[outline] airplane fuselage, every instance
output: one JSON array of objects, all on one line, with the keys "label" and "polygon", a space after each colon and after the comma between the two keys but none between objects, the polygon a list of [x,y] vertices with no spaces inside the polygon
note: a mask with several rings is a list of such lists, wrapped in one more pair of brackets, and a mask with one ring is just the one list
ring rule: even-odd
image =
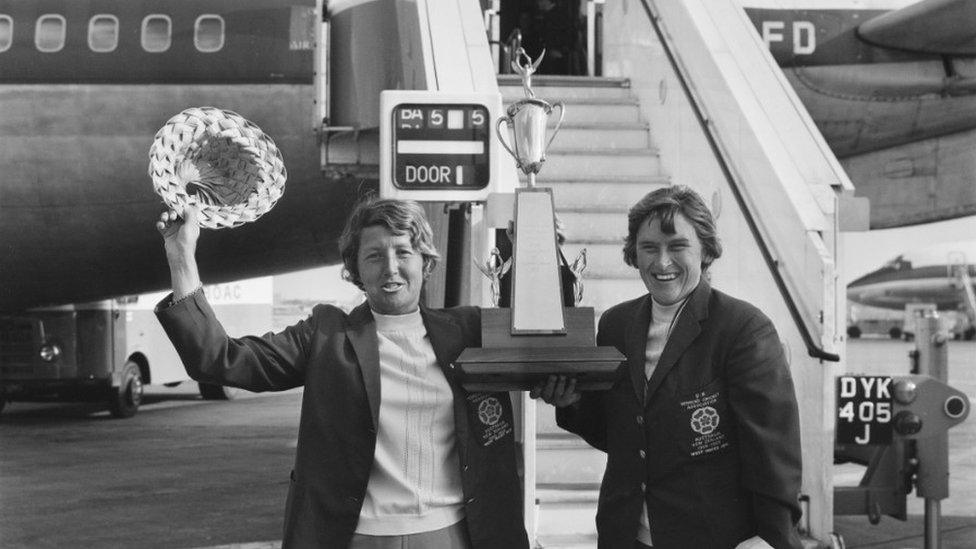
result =
[{"label": "airplane fuselage", "polygon": [[[817,126],[855,184],[857,194],[871,199],[871,228],[886,228],[976,214],[976,157],[970,153],[976,146],[976,60],[971,53],[939,53],[900,50],[873,44],[860,33],[865,23],[912,3],[901,0],[848,3],[802,2],[754,0],[746,3],[745,10]],[[927,31],[938,35],[938,27]]]},{"label": "airplane fuselage", "polygon": [[317,13],[314,0],[209,0],[194,2],[170,0],[56,1],[0,0],[0,213],[0,310],[94,299],[167,287],[168,274],[154,222],[163,206],[147,175],[148,151],[156,131],[172,116],[189,107],[209,105],[235,111],[258,125],[277,142],[289,171],[286,191],[276,208],[256,223],[230,231],[209,231],[201,238],[199,257],[209,283],[274,273],[333,262],[338,258],[334,243],[346,211],[357,190],[355,185],[321,175],[315,61]]},{"label": "airplane fuselage", "polygon": [[963,271],[968,274],[969,285],[973,285],[976,278],[976,240],[954,244],[938,244],[926,249],[901,255],[890,261],[880,268],[860,277],[849,284],[847,292],[850,301],[863,305],[904,311],[906,305],[914,303],[935,304],[938,310],[966,310],[967,297],[964,286],[967,276],[961,275]]}]

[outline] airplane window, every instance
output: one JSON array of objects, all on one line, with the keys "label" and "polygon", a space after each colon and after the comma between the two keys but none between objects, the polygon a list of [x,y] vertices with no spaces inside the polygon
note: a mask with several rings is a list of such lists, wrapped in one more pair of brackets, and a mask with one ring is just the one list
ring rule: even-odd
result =
[{"label": "airplane window", "polygon": [[168,15],[152,14],[143,19],[141,39],[143,49],[148,52],[163,52],[169,49],[171,42],[171,19]]},{"label": "airplane window", "polygon": [[66,24],[65,19],[62,15],[54,14],[46,14],[39,17],[36,24],[35,35],[35,45],[39,51],[50,53],[59,51],[64,47],[65,43]]},{"label": "airplane window", "polygon": [[222,49],[224,41],[224,20],[219,15],[202,15],[196,19],[194,38],[196,48],[202,52],[215,52]]},{"label": "airplane window", "polygon": [[11,47],[13,35],[13,22],[11,17],[6,15],[0,15],[0,52],[5,51]]},{"label": "airplane window", "polygon": [[95,52],[110,52],[115,50],[118,44],[118,18],[112,15],[101,14],[91,18],[88,31],[88,40],[89,48]]}]

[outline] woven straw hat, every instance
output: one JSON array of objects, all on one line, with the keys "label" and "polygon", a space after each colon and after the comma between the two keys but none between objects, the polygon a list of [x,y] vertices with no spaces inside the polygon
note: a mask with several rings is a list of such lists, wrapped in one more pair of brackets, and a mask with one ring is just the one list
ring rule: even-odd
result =
[{"label": "woven straw hat", "polygon": [[211,229],[230,228],[255,220],[272,208],[282,194],[287,175],[280,152],[272,140],[257,126],[236,113],[212,107],[189,108],[173,117],[158,131],[149,152],[149,171],[156,193],[160,195],[167,206],[181,215],[187,205],[196,204],[200,212],[200,225]]}]

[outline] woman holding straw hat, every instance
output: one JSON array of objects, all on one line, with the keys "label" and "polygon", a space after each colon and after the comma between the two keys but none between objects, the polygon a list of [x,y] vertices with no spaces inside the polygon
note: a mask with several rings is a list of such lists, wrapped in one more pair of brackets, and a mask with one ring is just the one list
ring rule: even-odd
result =
[{"label": "woman holding straw hat", "polygon": [[507,393],[466,393],[455,376],[452,363],[464,348],[480,345],[480,310],[472,306],[437,310],[420,305],[420,293],[439,256],[432,242],[432,232],[420,205],[409,201],[366,199],[354,208],[339,242],[346,278],[365,292],[366,302],[347,314],[332,305],[317,305],[310,317],[278,333],[232,339],[225,334],[204,295],[194,255],[200,232],[195,208],[187,207],[184,221],[173,211],[164,212],[158,221],[172,277],[173,293],[157,306],[157,314],[191,376],[198,381],[239,387],[252,391],[275,391],[304,386],[297,453],[285,511],[283,547],[354,548],[423,547],[433,549],[527,548],[515,452],[511,403]]}]

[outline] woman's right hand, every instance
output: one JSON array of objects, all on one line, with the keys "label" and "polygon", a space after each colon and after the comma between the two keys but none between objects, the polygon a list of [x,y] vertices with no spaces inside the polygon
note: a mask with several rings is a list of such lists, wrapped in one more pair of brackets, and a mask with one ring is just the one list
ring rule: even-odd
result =
[{"label": "woman's right hand", "polygon": [[181,218],[175,210],[166,210],[161,213],[159,219],[156,223],[156,227],[163,239],[168,259],[185,259],[194,257],[196,246],[200,233],[197,207],[189,204],[184,210],[185,218]]},{"label": "woman's right hand", "polygon": [[184,218],[181,219],[177,212],[170,210],[162,212],[156,224],[157,229],[163,238],[166,255],[170,270],[174,300],[179,300],[198,289],[201,283],[195,258],[196,245],[200,235],[200,229],[198,219],[198,212],[196,206],[187,206],[184,210]]},{"label": "woman's right hand", "polygon": [[576,390],[576,378],[570,377],[563,375],[550,375],[546,381],[540,383],[530,391],[530,397],[536,399],[541,397],[544,401],[557,407],[563,407],[572,405],[579,401],[581,397],[581,393]]}]

